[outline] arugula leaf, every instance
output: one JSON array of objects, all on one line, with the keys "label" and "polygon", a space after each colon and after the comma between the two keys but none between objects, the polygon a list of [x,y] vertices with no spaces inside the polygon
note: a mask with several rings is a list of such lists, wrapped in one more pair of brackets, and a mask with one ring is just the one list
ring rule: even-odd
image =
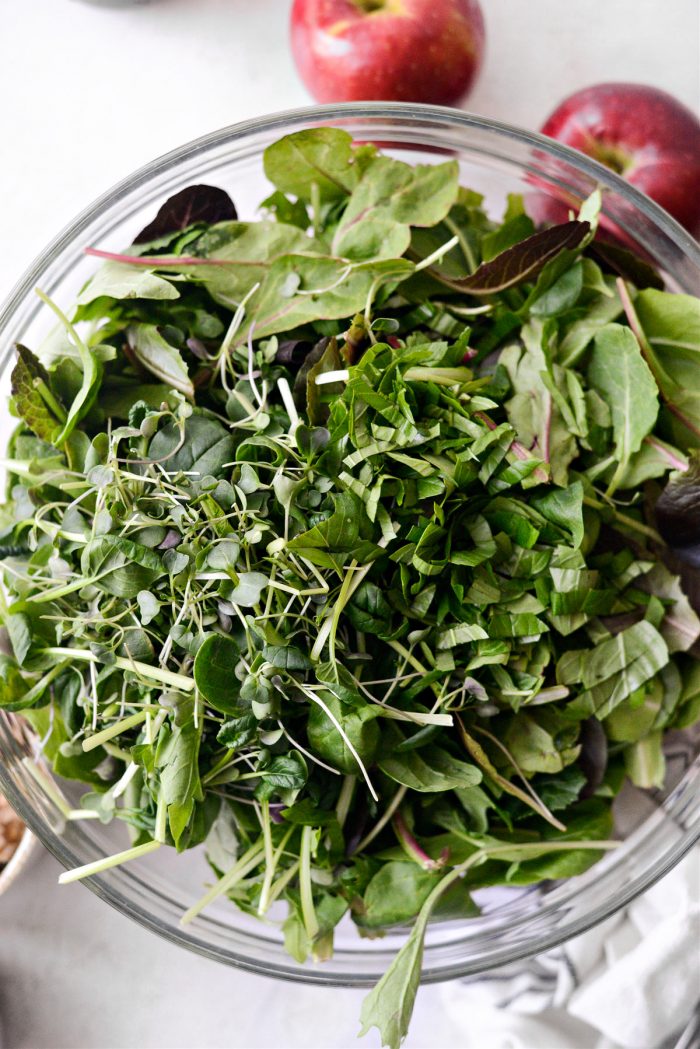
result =
[{"label": "arugula leaf", "polygon": [[364,1000],[362,1004],[360,1037],[366,1034],[373,1026],[379,1029],[383,1045],[398,1049],[407,1033],[420,980],[426,928],[432,911],[438,901],[441,892],[453,879],[453,875],[446,875],[432,890],[423,903],[407,940],[383,976]]}]

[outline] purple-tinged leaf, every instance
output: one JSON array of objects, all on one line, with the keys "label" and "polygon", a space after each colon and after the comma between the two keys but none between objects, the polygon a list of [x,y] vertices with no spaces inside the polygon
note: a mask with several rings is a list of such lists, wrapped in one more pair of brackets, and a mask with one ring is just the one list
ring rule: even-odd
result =
[{"label": "purple-tinged leaf", "polygon": [[218,222],[237,219],[237,211],[229,195],[223,189],[202,184],[187,187],[172,196],[161,206],[154,220],[141,231],[134,240],[134,244],[147,243],[186,228],[195,223],[213,224]]},{"label": "purple-tinged leaf", "polygon": [[570,221],[536,233],[501,253],[491,260],[480,265],[476,271],[467,278],[450,282],[450,287],[474,295],[490,295],[536,277],[548,262],[565,250],[574,250],[583,243],[590,232],[589,222]]}]

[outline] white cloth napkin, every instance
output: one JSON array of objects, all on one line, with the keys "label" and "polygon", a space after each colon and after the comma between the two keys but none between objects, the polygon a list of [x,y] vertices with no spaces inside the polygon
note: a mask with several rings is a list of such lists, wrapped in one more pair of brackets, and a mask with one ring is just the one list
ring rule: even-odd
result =
[{"label": "white cloth napkin", "polygon": [[657,1049],[686,1023],[700,997],[700,849],[695,849],[667,876],[621,912],[559,948],[531,960],[497,970],[494,976],[444,985],[443,1004],[464,1033],[464,1049],[596,1049]]}]

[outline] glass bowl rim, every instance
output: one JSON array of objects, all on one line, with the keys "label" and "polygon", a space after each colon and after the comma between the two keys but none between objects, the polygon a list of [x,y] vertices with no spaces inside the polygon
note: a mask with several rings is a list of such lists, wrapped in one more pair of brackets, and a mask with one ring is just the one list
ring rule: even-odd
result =
[{"label": "glass bowl rim", "polygon": [[[246,120],[198,137],[154,159],[121,180],[83,209],[41,252],[12,289],[0,311],[0,335],[44,270],[101,213],[152,179],[204,151],[260,133],[278,131],[282,135],[299,127],[367,119],[429,122],[447,129],[481,131],[549,155],[613,191],[655,225],[688,260],[700,270],[700,245],[667,212],[616,173],[587,156],[538,133],[448,107],[406,103],[363,102],[300,107]],[[468,960],[440,966],[423,974],[421,982],[435,982],[479,972],[547,950],[577,935],[615,913],[673,868],[700,838],[700,805],[682,832],[662,855],[583,916],[536,935],[537,944],[509,945],[493,952],[488,965],[470,966]],[[370,986],[375,979],[364,974],[334,973],[262,963],[206,942],[194,930],[186,935],[164,924],[157,917],[127,898],[108,879],[97,874],[84,883],[102,899],[122,913],[174,943],[243,970],[292,981],[321,985]],[[79,860],[61,837],[28,805],[0,766],[0,780],[10,803],[51,853],[66,867],[76,866]],[[666,800],[666,807],[645,820],[623,844],[648,842],[664,815],[675,816],[669,809],[679,802],[681,790],[694,778],[700,794],[700,758]],[[595,868],[574,880],[584,892],[593,891],[597,882],[611,873],[609,866],[595,875]],[[537,915],[563,908],[577,887],[569,882],[569,895],[542,905]],[[527,922],[527,914],[518,916],[519,921]]]}]

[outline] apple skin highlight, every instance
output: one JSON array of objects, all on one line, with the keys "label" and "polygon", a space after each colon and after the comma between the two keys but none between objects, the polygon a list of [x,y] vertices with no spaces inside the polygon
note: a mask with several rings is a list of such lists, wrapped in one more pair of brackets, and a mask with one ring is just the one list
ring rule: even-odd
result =
[{"label": "apple skin highlight", "polygon": [[291,18],[292,51],[301,77],[313,97],[321,103],[369,100],[411,101],[449,105],[463,98],[472,85],[481,66],[485,36],[483,16],[478,0],[294,0]]},{"label": "apple skin highlight", "polygon": [[659,204],[691,232],[700,232],[700,122],[695,114],[668,93],[645,85],[624,83],[605,83],[578,91],[563,101],[541,127],[543,133],[606,164]]}]

